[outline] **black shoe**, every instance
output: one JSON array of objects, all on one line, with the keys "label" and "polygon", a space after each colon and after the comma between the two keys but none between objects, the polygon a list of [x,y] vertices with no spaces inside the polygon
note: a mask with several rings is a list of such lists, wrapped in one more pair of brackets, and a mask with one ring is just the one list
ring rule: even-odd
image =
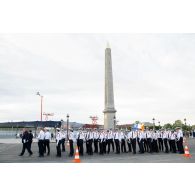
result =
[{"label": "black shoe", "polygon": [[34,154],[32,153],[30,154],[28,155],[30,156]]},{"label": "black shoe", "polygon": [[23,154],[19,154],[18,156],[23,156]]}]

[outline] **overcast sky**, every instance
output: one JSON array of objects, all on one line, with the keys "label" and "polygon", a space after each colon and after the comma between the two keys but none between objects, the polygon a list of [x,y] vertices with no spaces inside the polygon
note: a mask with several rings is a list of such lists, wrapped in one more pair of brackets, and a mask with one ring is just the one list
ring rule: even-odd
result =
[{"label": "overcast sky", "polygon": [[195,124],[195,34],[0,34],[0,122],[9,121],[40,120],[40,97],[35,95],[38,90],[44,97],[43,111],[46,112],[54,113],[54,117],[49,118],[55,120],[65,119],[68,112],[70,116],[70,121],[74,121],[84,123],[90,123],[89,115],[97,115],[99,118],[99,123],[103,123],[104,95],[104,83],[105,49],[108,41],[112,51],[112,60],[113,72],[116,115],[119,124],[136,122],[136,120],[152,122],[153,117],[162,124],[169,122],[173,122],[177,119],[182,119],[187,118],[187,123]]}]

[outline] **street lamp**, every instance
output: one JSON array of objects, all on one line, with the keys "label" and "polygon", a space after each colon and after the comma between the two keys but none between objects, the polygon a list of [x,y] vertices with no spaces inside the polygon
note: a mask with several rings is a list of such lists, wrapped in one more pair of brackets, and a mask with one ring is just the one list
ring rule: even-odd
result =
[{"label": "street lamp", "polygon": [[155,130],[155,118],[151,119],[153,120],[153,130]]},{"label": "street lamp", "polygon": [[114,122],[114,131],[116,127],[116,117],[115,114],[113,118]]},{"label": "street lamp", "polygon": [[186,127],[186,118],[184,118],[185,125]]},{"label": "street lamp", "polygon": [[69,140],[68,135],[69,123],[69,114],[67,114],[66,118],[67,116],[67,140]]},{"label": "street lamp", "polygon": [[40,96],[41,100],[41,123],[42,121],[42,107],[43,101],[43,97],[38,91],[36,95]]}]

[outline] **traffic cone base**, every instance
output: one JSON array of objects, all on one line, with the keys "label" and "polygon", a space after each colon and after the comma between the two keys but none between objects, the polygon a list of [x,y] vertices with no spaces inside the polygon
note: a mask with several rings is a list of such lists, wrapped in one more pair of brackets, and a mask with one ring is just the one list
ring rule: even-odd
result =
[{"label": "traffic cone base", "polygon": [[185,146],[185,154],[184,152],[183,156],[189,158],[191,157],[191,154],[189,152],[188,146]]},{"label": "traffic cone base", "polygon": [[78,147],[76,147],[75,159],[72,161],[75,163],[80,163],[79,152],[78,151]]}]

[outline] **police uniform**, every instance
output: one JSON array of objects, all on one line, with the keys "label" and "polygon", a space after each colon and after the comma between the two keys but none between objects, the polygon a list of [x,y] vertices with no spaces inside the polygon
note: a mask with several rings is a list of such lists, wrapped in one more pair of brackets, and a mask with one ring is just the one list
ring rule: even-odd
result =
[{"label": "police uniform", "polygon": [[43,130],[41,129],[39,133],[37,139],[38,137],[38,141],[39,153],[39,157],[43,157],[44,155],[44,143],[45,135]]},{"label": "police uniform", "polygon": [[115,131],[114,135],[114,139],[116,148],[116,154],[120,154],[120,141],[119,143],[120,136],[118,131]]},{"label": "police uniform", "polygon": [[175,129],[177,130],[177,139],[178,151],[180,154],[184,154],[183,139],[183,133],[181,129],[179,128]]},{"label": "police uniform", "polygon": [[103,140],[105,139],[104,136],[103,130],[101,133],[100,131],[99,138],[99,150],[100,150],[99,154],[101,155],[105,154],[103,152]]},{"label": "police uniform", "polygon": [[131,131],[131,140],[133,152],[133,154],[136,154],[136,146],[137,132],[135,131]]},{"label": "police uniform", "polygon": [[74,148],[73,144],[74,140],[74,135],[72,131],[70,131],[69,134],[69,142],[70,150],[69,157],[72,157],[74,154]]},{"label": "police uniform", "polygon": [[143,133],[140,129],[138,132],[139,144],[140,151],[138,152],[143,153],[144,153],[144,149],[143,145],[144,141]]},{"label": "police uniform", "polygon": [[146,131],[142,131],[143,143],[144,152],[148,152],[148,148],[147,139]]},{"label": "police uniform", "polygon": [[173,154],[174,153],[176,153],[176,133],[173,131],[171,131],[170,138],[170,142]]},{"label": "police uniform", "polygon": [[158,142],[159,151],[164,151],[163,141],[162,137],[162,133],[163,132],[159,131],[157,132]]},{"label": "police uniform", "polygon": [[45,133],[45,139],[44,137],[45,141],[44,139],[45,149],[45,153],[46,151],[46,147],[47,149],[47,155],[50,155],[50,144],[51,134],[48,129]]},{"label": "police uniform", "polygon": [[33,154],[29,146],[29,142],[28,144],[29,140],[29,134],[27,130],[25,130],[22,135],[22,140],[23,146],[21,154],[18,156],[23,156],[23,153],[24,155],[26,148],[30,156]]},{"label": "police uniform", "polygon": [[120,132],[120,136],[121,146],[121,152],[126,153],[127,152],[126,149],[125,136],[124,132]]},{"label": "police uniform", "polygon": [[162,136],[165,148],[165,153],[169,153],[168,142],[168,133],[165,129],[165,131],[163,131]]},{"label": "police uniform", "polygon": [[131,143],[131,131],[127,133],[127,142],[128,148],[128,152],[132,152]]},{"label": "police uniform", "polygon": [[107,152],[109,155],[110,151],[110,147],[112,144],[112,149],[114,153],[114,143],[113,138],[114,138],[112,130],[110,130],[109,132],[108,130],[107,137],[107,142],[108,148]]},{"label": "police uniform", "polygon": [[152,134],[151,130],[148,129],[146,132],[146,136],[148,148],[148,152],[151,153],[152,153]]},{"label": "police uniform", "polygon": [[62,139],[61,140],[62,152],[65,152],[65,144],[66,134],[64,130],[63,129],[61,133]]},{"label": "police uniform", "polygon": [[103,153],[106,154],[106,150],[107,140],[107,135],[106,131],[103,131],[104,137],[102,144],[103,144]]},{"label": "police uniform", "polygon": [[158,153],[159,152],[158,147],[158,143],[157,142],[158,138],[157,133],[158,132],[154,131],[152,133],[152,150],[153,152],[157,152]]},{"label": "police uniform", "polygon": [[85,139],[85,135],[84,135],[83,131],[80,131],[78,135],[78,147],[79,153],[82,157],[83,155],[83,144]]},{"label": "police uniform", "polygon": [[61,133],[59,129],[57,129],[56,140],[56,144],[57,156],[56,154],[57,157],[61,157],[61,140],[62,138]]},{"label": "police uniform", "polygon": [[98,144],[99,134],[97,130],[96,129],[93,133],[94,141],[94,153],[98,153]]}]

